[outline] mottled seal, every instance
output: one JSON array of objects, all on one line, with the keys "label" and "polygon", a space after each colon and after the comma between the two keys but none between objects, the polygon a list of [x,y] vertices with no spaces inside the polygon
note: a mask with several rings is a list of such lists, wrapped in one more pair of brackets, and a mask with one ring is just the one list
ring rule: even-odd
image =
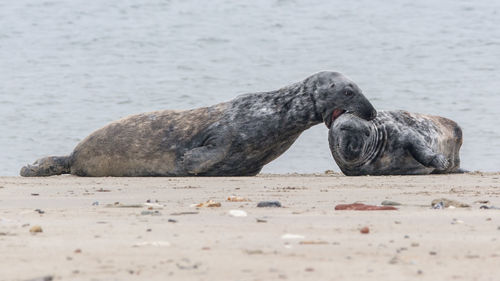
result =
[{"label": "mottled seal", "polygon": [[20,172],[21,176],[47,176],[68,173],[81,176],[243,176],[256,175],[264,166],[287,150],[304,130],[323,121],[329,127],[333,120],[346,111],[350,112],[365,119],[373,119],[376,115],[376,111],[356,84],[338,72],[319,72],[302,81],[274,91],[240,95],[233,100],[208,107],[182,111],[165,110],[135,115],[116,121],[96,131],[80,142],[69,156],[55,157],[46,157],[22,168]]},{"label": "mottled seal", "polygon": [[462,172],[459,168],[460,163],[459,152],[462,142],[462,130],[454,121],[443,117],[413,113],[405,111],[379,111],[376,118],[370,121],[363,120],[351,114],[344,114],[337,119],[331,127],[329,133],[329,145],[333,157],[343,173],[349,176],[368,175],[401,175]]}]

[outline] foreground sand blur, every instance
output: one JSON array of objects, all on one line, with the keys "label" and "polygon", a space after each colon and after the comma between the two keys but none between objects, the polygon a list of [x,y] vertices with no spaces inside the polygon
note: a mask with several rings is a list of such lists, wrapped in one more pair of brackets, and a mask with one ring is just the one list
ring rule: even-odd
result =
[{"label": "foreground sand blur", "polygon": [[[70,176],[40,178],[0,177],[0,280],[27,280],[52,276],[56,280],[359,280],[498,280],[500,273],[500,210],[482,210],[481,205],[500,206],[500,174],[475,174],[392,177],[347,177],[336,174],[324,175],[261,175],[256,177],[226,178],[81,178]],[[358,202],[379,205],[384,199],[402,203],[398,211],[334,211],[335,204]],[[470,204],[471,208],[430,209],[431,200],[443,197]],[[283,208],[256,208],[257,203],[264,200],[279,200]],[[192,205],[210,200],[221,203],[221,207],[197,208]],[[229,215],[229,210],[244,210],[248,216],[236,217]],[[251,200],[247,202],[228,202],[228,196],[237,196]],[[29,233],[32,226],[41,226],[43,233]],[[369,234],[360,234],[360,229],[366,226],[371,230]]]}]

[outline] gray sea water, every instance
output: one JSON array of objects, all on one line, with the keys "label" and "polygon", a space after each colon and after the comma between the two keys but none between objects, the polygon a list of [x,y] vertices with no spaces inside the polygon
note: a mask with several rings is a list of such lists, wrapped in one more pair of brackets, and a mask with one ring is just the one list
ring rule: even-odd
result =
[{"label": "gray sea water", "polygon": [[[500,171],[500,37],[500,0],[461,1],[451,0],[323,1],[263,0],[251,1],[81,0],[62,1],[17,0],[0,2],[0,175],[16,175],[22,165],[43,156],[68,154],[80,140],[96,129],[111,121],[131,114],[163,109],[184,109],[205,106],[228,100],[242,93],[272,90],[300,80],[319,70],[333,70],[341,72],[355,81],[377,109],[400,109],[449,117],[460,124],[464,132],[464,143],[461,151],[462,167],[472,170]],[[339,171],[328,150],[326,126],[318,125],[304,132],[290,150],[264,168],[263,172],[279,173],[292,172],[321,172],[328,169]]]}]

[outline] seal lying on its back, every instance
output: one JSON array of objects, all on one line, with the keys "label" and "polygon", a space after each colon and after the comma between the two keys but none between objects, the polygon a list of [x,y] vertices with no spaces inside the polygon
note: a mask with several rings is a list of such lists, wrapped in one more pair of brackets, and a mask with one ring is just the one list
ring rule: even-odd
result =
[{"label": "seal lying on its back", "polygon": [[114,122],[96,131],[79,143],[70,156],[43,158],[21,169],[21,176],[47,176],[68,173],[81,176],[247,176],[258,174],[262,167],[286,151],[304,130],[323,121],[329,127],[333,120],[347,110],[364,119],[372,119],[377,115],[375,110],[355,83],[337,72],[321,72],[307,78],[303,81],[275,91],[242,95],[230,101],[209,107],[183,111],[159,111],[131,116]]},{"label": "seal lying on its back", "polygon": [[461,172],[460,167],[459,150],[462,143],[462,132],[460,127],[453,121],[443,117],[412,113],[405,111],[379,111],[376,118],[370,121],[366,121],[350,114],[345,114],[339,117],[330,128],[329,135],[330,150],[336,162],[344,174],[349,176],[368,175],[406,175]]}]

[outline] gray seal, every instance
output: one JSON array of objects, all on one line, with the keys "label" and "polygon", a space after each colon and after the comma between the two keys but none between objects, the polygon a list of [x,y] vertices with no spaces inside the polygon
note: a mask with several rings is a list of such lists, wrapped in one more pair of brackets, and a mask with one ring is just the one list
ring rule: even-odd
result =
[{"label": "gray seal", "polygon": [[23,167],[20,172],[20,176],[47,176],[68,173],[80,176],[248,176],[258,174],[264,165],[278,157],[290,147],[303,131],[323,121],[329,127],[334,119],[347,111],[365,119],[373,119],[376,115],[376,111],[356,84],[341,74],[334,72],[319,72],[302,81],[274,91],[240,95],[233,100],[208,107],[182,111],[164,110],[130,116],[111,123],[93,133],[80,142],[69,156],[56,156],[39,159],[34,164]]},{"label": "gray seal", "polygon": [[329,143],[332,156],[344,174],[349,176],[370,175],[411,175],[437,173],[445,173],[464,172],[460,168],[459,150],[462,144],[462,129],[453,121],[443,117],[413,113],[405,111],[379,111],[376,118],[370,121],[363,120],[351,114],[344,114],[337,119],[329,130]]}]

